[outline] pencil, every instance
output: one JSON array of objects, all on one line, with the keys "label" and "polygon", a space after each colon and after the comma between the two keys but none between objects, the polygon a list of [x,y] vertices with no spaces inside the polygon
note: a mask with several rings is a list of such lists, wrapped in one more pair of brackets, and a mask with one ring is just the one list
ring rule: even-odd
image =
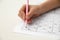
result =
[{"label": "pencil", "polygon": [[[29,0],[26,0],[26,14],[27,16],[28,12]],[[27,26],[27,22],[28,20],[26,18],[25,23],[26,28]]]}]

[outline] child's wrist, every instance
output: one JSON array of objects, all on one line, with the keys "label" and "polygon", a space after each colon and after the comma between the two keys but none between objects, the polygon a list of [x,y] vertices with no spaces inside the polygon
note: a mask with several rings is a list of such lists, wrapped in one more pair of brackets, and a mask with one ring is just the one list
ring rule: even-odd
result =
[{"label": "child's wrist", "polygon": [[60,0],[49,0],[47,1],[51,1],[55,2],[56,6],[59,7],[60,5]]},{"label": "child's wrist", "polygon": [[48,0],[38,6],[38,11],[41,15],[42,14],[54,8],[59,7],[60,4],[59,3],[57,0]]},{"label": "child's wrist", "polygon": [[52,5],[53,3],[57,6],[55,7],[59,7],[60,4],[60,0],[47,0],[53,2]]}]

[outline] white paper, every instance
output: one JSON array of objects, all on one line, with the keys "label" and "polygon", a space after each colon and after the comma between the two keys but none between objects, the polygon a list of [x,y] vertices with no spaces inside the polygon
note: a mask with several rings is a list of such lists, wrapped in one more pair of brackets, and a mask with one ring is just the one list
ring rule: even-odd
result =
[{"label": "white paper", "polygon": [[54,10],[45,14],[41,15],[41,16],[34,19],[33,20],[32,24],[28,25],[27,26],[26,28],[24,22],[20,20],[17,26],[15,27],[14,32],[20,33],[31,34],[36,34],[34,35],[38,34],[36,35],[41,35],[41,33],[45,33],[54,34],[59,34],[60,36],[60,8],[55,10]]}]

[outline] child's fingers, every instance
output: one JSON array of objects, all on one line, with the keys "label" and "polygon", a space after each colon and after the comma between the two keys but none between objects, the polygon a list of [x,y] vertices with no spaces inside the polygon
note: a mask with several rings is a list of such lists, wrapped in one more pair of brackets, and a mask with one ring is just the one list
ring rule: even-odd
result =
[{"label": "child's fingers", "polygon": [[31,8],[28,14],[27,13],[26,19],[31,19],[32,15],[33,17],[33,12]]},{"label": "child's fingers", "polygon": [[25,13],[22,11],[20,11],[18,15],[21,19],[25,20]]},{"label": "child's fingers", "polygon": [[30,19],[28,20],[27,21],[28,24],[32,23],[32,19]]},{"label": "child's fingers", "polygon": [[21,19],[25,20],[25,15],[26,5],[23,5],[21,9],[20,8],[18,16],[22,18]]},{"label": "child's fingers", "polygon": [[31,19],[31,18],[40,16],[40,13],[38,9],[37,8],[36,6],[35,8],[33,7],[31,8],[30,9],[28,16],[27,14],[27,19]]}]

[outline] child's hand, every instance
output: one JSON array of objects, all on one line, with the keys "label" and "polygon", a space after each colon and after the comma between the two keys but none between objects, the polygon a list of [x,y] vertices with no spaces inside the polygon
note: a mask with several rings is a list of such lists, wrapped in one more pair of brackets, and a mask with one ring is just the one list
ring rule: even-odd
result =
[{"label": "child's hand", "polygon": [[[29,20],[28,23],[32,22],[31,21],[31,20],[28,19],[33,19],[31,18],[36,17],[40,15],[39,8],[39,6],[37,5],[29,5],[29,12],[27,16],[26,13],[26,5],[23,5],[23,6],[19,12],[18,16],[22,18],[24,21],[26,19]],[[26,17],[27,18],[25,18],[25,17]]]},{"label": "child's hand", "polygon": [[60,3],[59,5],[60,1],[59,3],[58,0],[48,0],[43,3],[39,5],[29,5],[29,11],[27,16],[26,13],[26,5],[23,6],[19,11],[19,12],[18,16],[22,18],[24,21],[25,19],[29,20],[28,23],[30,23],[32,21],[28,19],[33,19],[31,18],[36,17],[46,12],[55,8],[60,7]]}]

